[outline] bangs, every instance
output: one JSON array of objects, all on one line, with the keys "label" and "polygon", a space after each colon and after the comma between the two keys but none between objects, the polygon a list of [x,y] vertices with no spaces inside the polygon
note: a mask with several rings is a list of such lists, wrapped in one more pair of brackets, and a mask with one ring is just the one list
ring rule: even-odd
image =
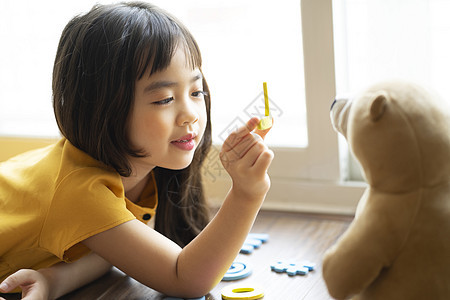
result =
[{"label": "bangs", "polygon": [[135,68],[137,77],[136,80],[140,79],[147,73],[149,77],[156,72],[164,70],[169,66],[173,56],[178,48],[182,49],[185,54],[188,66],[192,69],[198,68],[201,70],[202,61],[199,48],[194,38],[186,28],[176,18],[156,7],[152,7],[151,10],[145,10],[145,15],[142,20],[144,24],[142,32],[136,33],[136,37],[139,41],[136,50]]}]

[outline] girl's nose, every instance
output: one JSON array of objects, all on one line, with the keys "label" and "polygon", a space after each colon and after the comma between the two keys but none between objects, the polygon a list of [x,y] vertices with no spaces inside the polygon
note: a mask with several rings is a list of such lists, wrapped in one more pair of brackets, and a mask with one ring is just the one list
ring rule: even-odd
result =
[{"label": "girl's nose", "polygon": [[177,124],[180,126],[185,126],[193,124],[197,122],[199,117],[197,110],[195,109],[195,105],[190,99],[186,99],[183,101],[183,105],[180,106],[180,110],[178,114],[177,120]]}]

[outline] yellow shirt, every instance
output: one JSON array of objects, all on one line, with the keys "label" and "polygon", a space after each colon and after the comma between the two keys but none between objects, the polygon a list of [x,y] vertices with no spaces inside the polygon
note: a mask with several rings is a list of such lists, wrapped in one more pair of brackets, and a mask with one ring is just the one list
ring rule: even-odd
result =
[{"label": "yellow shirt", "polygon": [[71,262],[90,252],[81,242],[87,238],[133,219],[146,222],[156,214],[157,196],[155,179],[150,181],[136,204],[125,198],[123,186],[120,175],[75,147],[65,138],[48,147],[25,153],[0,164],[0,281],[10,274],[22,268],[38,269],[50,266],[60,261]]}]

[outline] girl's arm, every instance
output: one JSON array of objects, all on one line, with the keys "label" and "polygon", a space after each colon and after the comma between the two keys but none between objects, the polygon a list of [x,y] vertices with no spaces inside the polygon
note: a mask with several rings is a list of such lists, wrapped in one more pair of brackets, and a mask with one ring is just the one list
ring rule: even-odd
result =
[{"label": "girl's arm", "polygon": [[64,295],[98,278],[111,269],[111,265],[103,259],[97,255],[92,253],[80,259],[73,263],[66,263],[62,262],[45,269],[36,270],[23,269],[18,271],[7,278],[2,283],[2,292],[10,292],[19,286],[22,290],[22,297],[25,299],[55,299]]},{"label": "girl's arm", "polygon": [[133,220],[91,237],[83,242],[88,247],[129,275],[146,285],[168,295],[189,298],[202,296],[208,293],[222,278],[237,255],[251,228],[270,185],[267,171],[274,154],[265,146],[261,137],[252,133],[258,122],[258,118],[252,118],[246,126],[231,134],[225,142],[220,156],[225,168],[232,178],[232,186],[222,206],[214,218],[202,232],[188,245],[183,249],[171,241],[139,221]]}]

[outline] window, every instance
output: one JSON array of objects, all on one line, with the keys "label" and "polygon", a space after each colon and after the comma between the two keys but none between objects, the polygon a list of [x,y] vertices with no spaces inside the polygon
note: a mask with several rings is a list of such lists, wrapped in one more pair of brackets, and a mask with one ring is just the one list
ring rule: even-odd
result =
[{"label": "window", "polygon": [[[204,59],[204,68],[213,96],[213,129],[216,143],[220,144],[229,129],[236,123],[244,120],[262,107],[262,82],[267,80],[271,105],[271,110],[275,117],[275,125],[267,140],[276,156],[270,170],[272,187],[264,204],[266,208],[326,212],[352,213],[363,187],[341,182],[339,170],[338,136],[331,128],[329,117],[329,107],[336,92],[335,85],[332,10],[331,0],[300,1],[296,0],[278,2],[268,1],[217,1],[197,0],[193,1],[157,0],[150,1],[166,9],[182,20],[193,33],[200,45]],[[54,57],[60,33],[70,18],[79,13],[89,10],[97,1],[83,0],[64,2],[54,0],[38,1],[21,1],[5,0],[0,2],[0,36],[5,46],[0,49],[0,134],[16,136],[58,136],[51,108],[51,74]],[[229,180],[218,162],[219,146],[215,146],[204,168],[207,191],[213,203],[221,202],[229,187]],[[260,98],[261,107],[257,103]]]},{"label": "window", "polygon": [[[331,128],[329,117],[330,104],[336,93],[335,88],[335,80],[332,11],[331,0],[315,1],[301,1],[301,17],[302,31],[297,33],[302,35],[304,61],[305,87],[305,95],[307,111],[307,122],[308,144],[304,147],[286,147],[272,146],[276,156],[270,170],[272,186],[264,205],[266,209],[300,210],[319,212],[352,213],[366,185],[359,183],[350,183],[342,182],[340,174],[337,135]],[[214,196],[221,201],[229,185],[228,181],[219,177],[213,183],[209,182],[206,187],[211,189],[210,195]],[[217,160],[211,159],[212,163],[220,170]],[[296,126],[295,120],[290,120],[292,127]]]},{"label": "window", "polygon": [[[448,71],[450,67],[450,20],[447,15],[450,10],[450,1],[442,0],[379,0],[375,1],[365,0],[333,0],[334,35],[335,39],[336,61],[336,82],[337,92],[344,94],[357,92],[378,81],[394,78],[399,78],[411,80],[434,89],[443,97],[447,98],[448,80]],[[362,179],[358,164],[350,157],[344,157],[348,160],[346,177],[352,179]],[[346,146],[345,141],[341,141],[341,146]],[[347,153],[345,149],[342,154]]]}]

